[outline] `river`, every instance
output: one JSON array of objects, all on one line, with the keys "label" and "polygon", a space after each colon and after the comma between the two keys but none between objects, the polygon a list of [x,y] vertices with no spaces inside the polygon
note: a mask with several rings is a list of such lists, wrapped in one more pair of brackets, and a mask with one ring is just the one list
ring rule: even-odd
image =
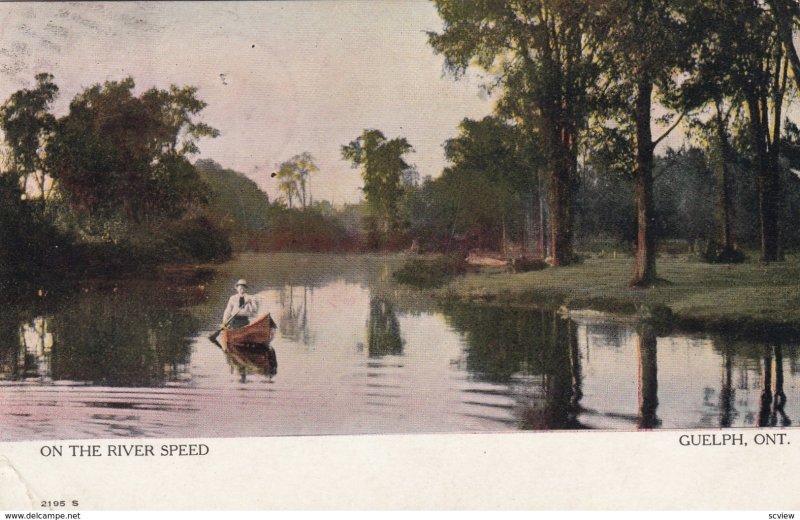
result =
[{"label": "river", "polygon": [[[788,426],[800,416],[800,365],[797,344],[768,339],[757,341],[703,334],[661,333],[651,327],[593,315],[565,317],[556,312],[467,305],[438,305],[389,282],[397,257],[282,254],[246,254],[220,268],[215,277],[194,287],[168,287],[155,282],[112,284],[77,292],[52,304],[7,305],[0,315],[0,441],[132,437],[229,437],[291,435],[505,431],[594,428],[608,430]],[[277,370],[226,353],[207,336],[218,327],[225,302],[238,278],[247,278],[252,292],[279,325],[272,343],[277,359]]]}]

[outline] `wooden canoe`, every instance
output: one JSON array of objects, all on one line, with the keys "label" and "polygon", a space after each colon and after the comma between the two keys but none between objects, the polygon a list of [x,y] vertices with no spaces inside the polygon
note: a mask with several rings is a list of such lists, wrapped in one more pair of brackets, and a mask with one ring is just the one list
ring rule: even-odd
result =
[{"label": "wooden canoe", "polygon": [[223,329],[222,336],[227,347],[238,347],[248,345],[268,345],[272,338],[274,327],[274,323],[268,314],[244,327],[233,329]]}]

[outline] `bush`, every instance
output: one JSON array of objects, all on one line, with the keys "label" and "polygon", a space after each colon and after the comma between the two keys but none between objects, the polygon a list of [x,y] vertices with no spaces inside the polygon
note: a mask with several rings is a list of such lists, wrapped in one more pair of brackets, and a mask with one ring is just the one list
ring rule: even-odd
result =
[{"label": "bush", "polygon": [[171,231],[170,238],[175,249],[174,258],[165,258],[165,260],[172,261],[179,260],[205,263],[210,262],[221,262],[229,259],[232,254],[232,246],[227,236],[218,227],[214,225],[204,216],[194,218],[179,222]]},{"label": "bush", "polygon": [[247,249],[258,251],[311,251],[316,252],[349,251],[359,249],[358,238],[352,235],[334,217],[323,214],[317,207],[308,207],[305,211],[297,209],[288,209],[275,205],[270,208],[270,217],[267,230],[254,236],[247,245]]},{"label": "bush", "polygon": [[25,287],[60,279],[64,270],[72,265],[75,252],[73,246],[74,237],[61,231],[46,220],[36,206],[41,201],[27,201],[22,199],[22,192],[18,184],[16,176],[9,174],[0,174],[0,253],[0,290],[10,290],[11,286],[25,291]]},{"label": "bush", "polygon": [[510,260],[509,265],[510,271],[514,273],[519,273],[542,270],[548,267],[548,263],[541,259],[525,257],[520,257]]},{"label": "bush", "polygon": [[393,273],[394,280],[400,283],[423,288],[434,288],[443,285],[454,277],[466,273],[467,264],[463,258],[454,256],[439,256],[434,259],[410,258],[403,267]]},{"label": "bush", "polygon": [[736,249],[726,248],[714,241],[710,240],[705,250],[701,255],[701,259],[705,262],[710,263],[736,264],[744,262],[746,258],[743,252]]}]

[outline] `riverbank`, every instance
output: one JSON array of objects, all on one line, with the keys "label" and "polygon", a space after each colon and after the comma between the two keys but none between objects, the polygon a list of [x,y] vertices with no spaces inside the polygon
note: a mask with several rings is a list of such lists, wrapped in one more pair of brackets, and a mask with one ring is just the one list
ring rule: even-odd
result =
[{"label": "riverbank", "polygon": [[577,265],[518,274],[511,274],[499,269],[486,269],[453,279],[448,284],[434,290],[436,297],[445,301],[461,301],[497,305],[543,308],[565,307],[571,310],[596,310],[626,316],[646,315],[657,309],[670,308],[673,317],[672,324],[680,329],[733,332],[738,334],[793,333],[800,331],[800,262],[796,259],[764,266],[752,262],[736,265],[714,265],[679,257],[665,257],[658,260],[658,274],[664,281],[649,289],[634,289],[627,286],[632,274],[632,258],[590,258]]}]

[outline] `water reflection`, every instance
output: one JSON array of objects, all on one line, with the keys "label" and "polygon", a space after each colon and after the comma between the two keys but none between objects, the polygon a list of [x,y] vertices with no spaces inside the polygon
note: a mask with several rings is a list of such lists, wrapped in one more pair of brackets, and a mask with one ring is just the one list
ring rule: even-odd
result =
[{"label": "water reflection", "polygon": [[445,311],[452,326],[463,333],[466,353],[466,367],[471,376],[481,381],[509,385],[508,394],[516,399],[514,407],[519,427],[525,429],[561,429],[582,427],[578,419],[582,394],[581,356],[578,350],[577,330],[573,323],[553,312],[456,305]]},{"label": "water reflection", "polygon": [[224,351],[232,373],[238,373],[240,383],[247,383],[247,375],[257,374],[266,376],[270,382],[277,373],[278,365],[276,352],[273,347],[268,345],[243,348],[233,347],[224,348],[217,343]]},{"label": "water reflection", "polygon": [[392,304],[380,298],[371,297],[370,302],[370,312],[367,327],[368,356],[373,358],[391,355],[402,355],[404,343],[400,333],[400,325]]},{"label": "water reflection", "polygon": [[[301,287],[290,286],[281,288],[279,292],[280,296],[279,301],[281,306],[281,310],[279,322],[279,330],[283,337],[290,339],[296,342],[300,342],[305,345],[309,345],[313,343],[313,339],[308,326],[308,294],[310,290],[313,296],[313,287],[303,286]],[[295,289],[302,290],[302,300],[298,296],[298,300],[295,304]]]},{"label": "water reflection", "polygon": [[[117,436],[255,436],[274,435],[447,432],[592,428],[610,430],[716,427],[789,426],[800,411],[800,374],[797,345],[783,341],[669,333],[647,323],[622,322],[588,314],[568,317],[549,311],[469,305],[434,307],[427,301],[419,304],[413,293],[387,285],[388,263],[382,259],[255,255],[230,265],[194,299],[174,299],[159,286],[138,281],[120,289],[78,294],[53,306],[42,302],[0,307],[0,440]],[[225,352],[207,339],[217,326],[232,283],[243,275],[252,282],[265,308],[278,318],[279,332],[271,343],[280,354],[281,374],[276,378],[277,358],[272,351]]]},{"label": "water reflection", "polygon": [[155,298],[129,298],[116,293],[80,294],[71,302],[52,314],[19,321],[17,317],[5,315],[4,330],[13,329],[16,323],[18,343],[0,351],[0,378],[12,381],[24,381],[32,379],[89,383],[97,385],[134,387],[162,385],[180,379],[186,373],[190,354],[191,337],[198,328],[194,320]]},{"label": "water reflection", "polygon": [[[566,319],[553,312],[453,304],[445,311],[451,325],[463,334],[467,370],[475,379],[505,386],[505,394],[513,398],[518,427],[525,429],[565,429],[591,427],[652,429],[664,426],[665,418],[669,427],[730,426],[790,426],[784,378],[785,350],[779,343],[765,348],[753,343],[720,338],[683,337],[668,333],[649,321],[630,326],[612,323],[605,318]],[[722,374],[716,389],[700,366],[695,367],[690,357],[703,355],[703,364],[716,361]],[[705,381],[699,402],[703,402],[700,416],[692,422],[693,401],[692,388],[700,381]],[[756,407],[748,399],[752,389],[751,376],[755,368],[761,379],[754,389],[760,392]],[[706,358],[709,347],[720,354],[715,358]],[[797,358],[797,347],[791,346],[791,356]],[[663,374],[659,369],[662,364],[666,367]]]},{"label": "water reflection", "polygon": [[[761,405],[759,413],[759,426],[791,426],[791,421],[785,412],[786,396],[784,392],[783,357],[782,345],[778,344],[771,348],[767,347],[764,348],[761,397]],[[772,390],[773,376],[773,370],[775,386]],[[780,424],[777,423],[780,416]]]},{"label": "water reflection", "polygon": [[658,384],[657,339],[655,327],[652,323],[641,323],[638,328],[637,350],[639,365],[639,405],[638,428],[650,429],[657,426],[661,423],[656,414],[658,406]]},{"label": "water reflection", "polygon": [[735,407],[735,400],[736,396],[733,381],[733,377],[734,357],[732,349],[728,342],[723,342],[722,349],[722,370],[721,388],[719,406],[719,425],[722,427],[730,427],[735,419],[738,417],[738,412]]}]

